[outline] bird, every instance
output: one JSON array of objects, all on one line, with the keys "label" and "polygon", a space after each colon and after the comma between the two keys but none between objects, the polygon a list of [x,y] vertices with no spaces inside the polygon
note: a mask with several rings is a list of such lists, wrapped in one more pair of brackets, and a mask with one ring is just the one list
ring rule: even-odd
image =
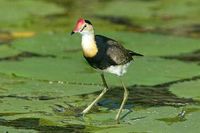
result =
[{"label": "bird", "polygon": [[118,112],[115,118],[116,122],[120,124],[120,115],[127,100],[129,92],[121,78],[127,71],[128,66],[130,65],[133,60],[134,55],[135,56],[144,56],[131,50],[125,48],[122,44],[115,40],[105,36],[101,35],[95,35],[94,28],[91,22],[88,20],[81,18],[79,18],[74,28],[71,33],[71,35],[76,34],[74,33],[79,33],[82,35],[81,44],[84,58],[85,58],[89,65],[99,72],[101,72],[100,73],[104,88],[102,91],[91,104],[84,109],[81,113],[83,116],[90,111],[93,106],[98,102],[109,89],[105,78],[104,73],[110,73],[115,75],[119,77],[121,83],[124,90],[124,94],[123,99]]}]

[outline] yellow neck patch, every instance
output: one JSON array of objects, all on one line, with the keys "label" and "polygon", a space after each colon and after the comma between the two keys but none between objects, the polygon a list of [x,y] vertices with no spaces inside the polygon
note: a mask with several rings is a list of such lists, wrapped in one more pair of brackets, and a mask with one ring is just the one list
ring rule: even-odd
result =
[{"label": "yellow neck patch", "polygon": [[98,51],[96,43],[94,38],[94,34],[84,34],[82,37],[82,43],[81,44],[83,49],[83,53],[85,57],[90,57],[90,58],[95,56],[96,55]]},{"label": "yellow neck patch", "polygon": [[[85,47],[85,49],[83,46],[83,53],[85,57],[90,57],[90,58],[95,56],[96,55],[98,51],[97,47],[95,43],[91,43],[90,45],[89,43],[89,47]],[[87,43],[87,45],[88,45],[88,44]]]}]

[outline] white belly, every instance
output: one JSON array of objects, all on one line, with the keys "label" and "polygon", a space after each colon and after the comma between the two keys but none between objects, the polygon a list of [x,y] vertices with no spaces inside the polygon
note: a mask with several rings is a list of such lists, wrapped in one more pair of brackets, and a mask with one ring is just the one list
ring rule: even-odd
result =
[{"label": "white belly", "polygon": [[118,75],[119,76],[121,76],[127,72],[127,70],[128,66],[132,63],[129,62],[129,63],[122,65],[115,66],[111,66],[103,70],[106,72],[107,72]]}]

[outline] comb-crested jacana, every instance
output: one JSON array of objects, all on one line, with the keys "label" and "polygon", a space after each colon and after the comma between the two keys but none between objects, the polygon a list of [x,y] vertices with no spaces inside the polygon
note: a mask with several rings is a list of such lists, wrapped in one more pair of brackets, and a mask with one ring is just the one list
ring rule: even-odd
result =
[{"label": "comb-crested jacana", "polygon": [[[125,48],[118,42],[110,38],[100,35],[95,35],[94,30],[92,24],[89,20],[85,20],[81,18],[77,21],[77,22],[75,27],[71,33],[71,35],[75,33],[80,33],[82,36],[82,41],[81,43],[83,51],[83,54],[88,63],[95,69],[100,70],[101,74],[102,81],[104,86],[104,88],[100,95],[84,110],[83,110],[81,114],[83,115],[87,113],[92,108],[94,104],[96,104],[103,95],[107,92],[108,88],[104,75],[104,72],[106,72],[114,74],[120,77],[126,73],[127,69],[127,68],[133,59],[133,56],[144,56],[140,54],[132,51]],[[124,106],[125,102],[127,101],[128,95],[128,91],[123,82],[120,78],[120,81],[124,89],[124,95],[123,100],[120,107],[115,119],[116,119],[117,123],[119,123],[120,115]]]}]

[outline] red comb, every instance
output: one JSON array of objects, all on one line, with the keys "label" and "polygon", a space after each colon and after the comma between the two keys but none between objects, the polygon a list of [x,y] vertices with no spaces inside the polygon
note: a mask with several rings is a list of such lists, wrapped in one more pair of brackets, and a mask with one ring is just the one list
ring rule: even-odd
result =
[{"label": "red comb", "polygon": [[79,24],[83,24],[85,22],[83,18],[80,18],[77,22],[77,26]]},{"label": "red comb", "polygon": [[78,19],[78,20],[76,24],[76,26],[74,30],[74,31],[78,31],[80,28],[85,22],[86,21],[82,18]]}]

